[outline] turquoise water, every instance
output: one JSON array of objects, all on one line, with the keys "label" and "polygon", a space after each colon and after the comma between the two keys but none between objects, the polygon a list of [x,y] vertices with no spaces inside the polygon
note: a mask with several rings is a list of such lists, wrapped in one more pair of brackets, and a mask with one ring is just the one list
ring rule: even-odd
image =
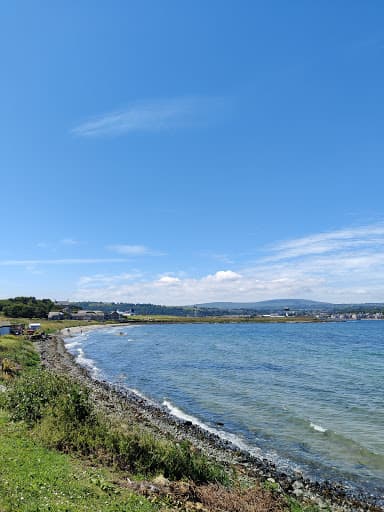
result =
[{"label": "turquoise water", "polygon": [[376,321],[306,324],[188,324],[115,327],[91,332],[67,340],[69,350],[77,355],[79,362],[91,368],[95,375],[131,388],[163,405],[172,413],[182,417],[191,416],[193,420],[248,448],[251,452],[271,458],[281,466],[297,468],[313,478],[342,481],[347,485],[364,489],[377,495],[384,495],[384,322]]}]

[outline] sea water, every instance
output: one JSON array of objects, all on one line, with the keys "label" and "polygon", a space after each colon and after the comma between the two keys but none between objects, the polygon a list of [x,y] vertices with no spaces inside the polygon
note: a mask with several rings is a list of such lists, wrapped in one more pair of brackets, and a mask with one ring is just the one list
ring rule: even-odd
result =
[{"label": "sea water", "polygon": [[317,480],[341,481],[345,486],[364,490],[379,496],[384,496],[384,321],[356,321],[352,322],[326,323],[172,324],[110,327],[67,339],[67,348],[96,376],[127,387],[163,405],[170,413],[199,424],[257,455],[269,458],[283,468],[294,468]]}]

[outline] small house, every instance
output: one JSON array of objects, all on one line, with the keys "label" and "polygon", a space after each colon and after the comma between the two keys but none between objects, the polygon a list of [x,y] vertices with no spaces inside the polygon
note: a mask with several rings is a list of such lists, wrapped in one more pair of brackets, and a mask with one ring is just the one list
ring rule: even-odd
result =
[{"label": "small house", "polygon": [[105,320],[108,320],[119,321],[122,317],[121,313],[115,310],[116,311],[109,312],[104,314],[106,315],[104,316]]},{"label": "small house", "polygon": [[72,319],[79,320],[92,321],[102,321],[105,319],[105,315],[103,311],[97,311],[81,310],[76,313],[71,314]]},{"label": "small house", "polygon": [[62,320],[64,317],[64,313],[60,311],[52,311],[48,313],[48,320]]}]

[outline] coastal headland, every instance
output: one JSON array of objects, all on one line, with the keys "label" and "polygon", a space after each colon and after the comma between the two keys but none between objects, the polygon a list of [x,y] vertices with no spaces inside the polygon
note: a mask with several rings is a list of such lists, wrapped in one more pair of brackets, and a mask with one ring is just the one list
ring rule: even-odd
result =
[{"label": "coastal headland", "polygon": [[[117,423],[127,423],[137,428],[150,433],[160,439],[172,440],[178,443],[187,440],[198,450],[227,468],[232,468],[245,480],[259,485],[261,502],[265,499],[265,507],[259,510],[285,510],[283,497],[304,503],[304,508],[310,506],[310,510],[353,511],[367,511],[376,512],[384,510],[373,497],[362,494],[351,494],[341,486],[325,482],[320,483],[306,479],[298,472],[289,474],[284,472],[269,460],[255,457],[217,436],[188,421],[183,421],[171,415],[159,405],[121,387],[112,385],[105,381],[96,380],[89,375],[86,369],[78,365],[74,357],[65,349],[64,336],[74,336],[87,330],[103,328],[102,324],[89,326],[68,327],[61,332],[49,336],[47,340],[36,343],[43,366],[59,374],[69,375],[90,390],[91,397],[98,409],[106,413]],[[131,482],[132,489],[138,490],[144,494],[159,493],[171,494],[172,483],[158,481],[155,486],[150,482]],[[180,501],[189,502],[195,498],[205,510],[220,510],[213,505],[210,509],[202,499],[198,489],[185,486],[182,493],[177,485],[172,488]],[[244,507],[238,511],[258,510]]]}]

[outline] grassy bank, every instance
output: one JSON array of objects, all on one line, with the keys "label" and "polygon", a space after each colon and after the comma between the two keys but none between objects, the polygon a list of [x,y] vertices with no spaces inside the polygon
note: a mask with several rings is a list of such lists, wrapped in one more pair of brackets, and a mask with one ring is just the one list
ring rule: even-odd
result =
[{"label": "grassy bank", "polygon": [[[3,369],[0,373],[0,381],[7,386],[7,391],[2,390],[0,394],[0,451],[1,455],[0,476],[0,511],[5,512],[36,512],[41,511],[74,512],[91,510],[110,512],[154,512],[160,508],[149,500],[113,483],[116,477],[112,471],[101,467],[93,468],[83,459],[75,459],[49,447],[51,443],[40,429],[43,410],[48,411],[49,404],[41,386],[36,381],[36,376],[44,373],[39,367],[39,357],[32,343],[19,336],[0,336],[0,358]],[[51,395],[58,395],[54,387],[59,383],[51,381]],[[50,433],[51,438],[55,435],[52,429]],[[9,368],[18,369],[10,373]]]},{"label": "grassy bank", "polygon": [[21,336],[6,335],[0,337],[0,359],[1,363],[0,376],[0,380],[7,380],[22,372],[32,368],[37,368],[39,365],[39,357],[32,343],[26,340]]},{"label": "grassy bank", "polygon": [[143,497],[134,494],[128,490],[114,484],[114,474],[103,468],[92,468],[80,461],[75,461],[71,456],[48,449],[31,437],[30,432],[25,424],[11,422],[8,415],[0,411],[0,451],[1,455],[0,478],[0,511],[5,512],[38,512],[42,511],[73,512],[85,512],[91,510],[109,512],[154,512],[160,508]]},{"label": "grassy bank", "polygon": [[24,375],[11,385],[3,401],[4,408],[9,411],[10,417],[13,421],[22,421],[30,426],[33,436],[43,442],[49,447],[86,456],[96,462],[107,464],[118,469],[151,477],[160,474],[173,480],[185,478],[199,483],[206,482],[226,483],[229,478],[222,468],[194,450],[188,443],[176,443],[164,440],[159,440],[135,427],[124,431],[110,421],[96,409],[94,404],[90,399],[88,389],[67,377],[54,374],[44,370],[35,370]]}]

